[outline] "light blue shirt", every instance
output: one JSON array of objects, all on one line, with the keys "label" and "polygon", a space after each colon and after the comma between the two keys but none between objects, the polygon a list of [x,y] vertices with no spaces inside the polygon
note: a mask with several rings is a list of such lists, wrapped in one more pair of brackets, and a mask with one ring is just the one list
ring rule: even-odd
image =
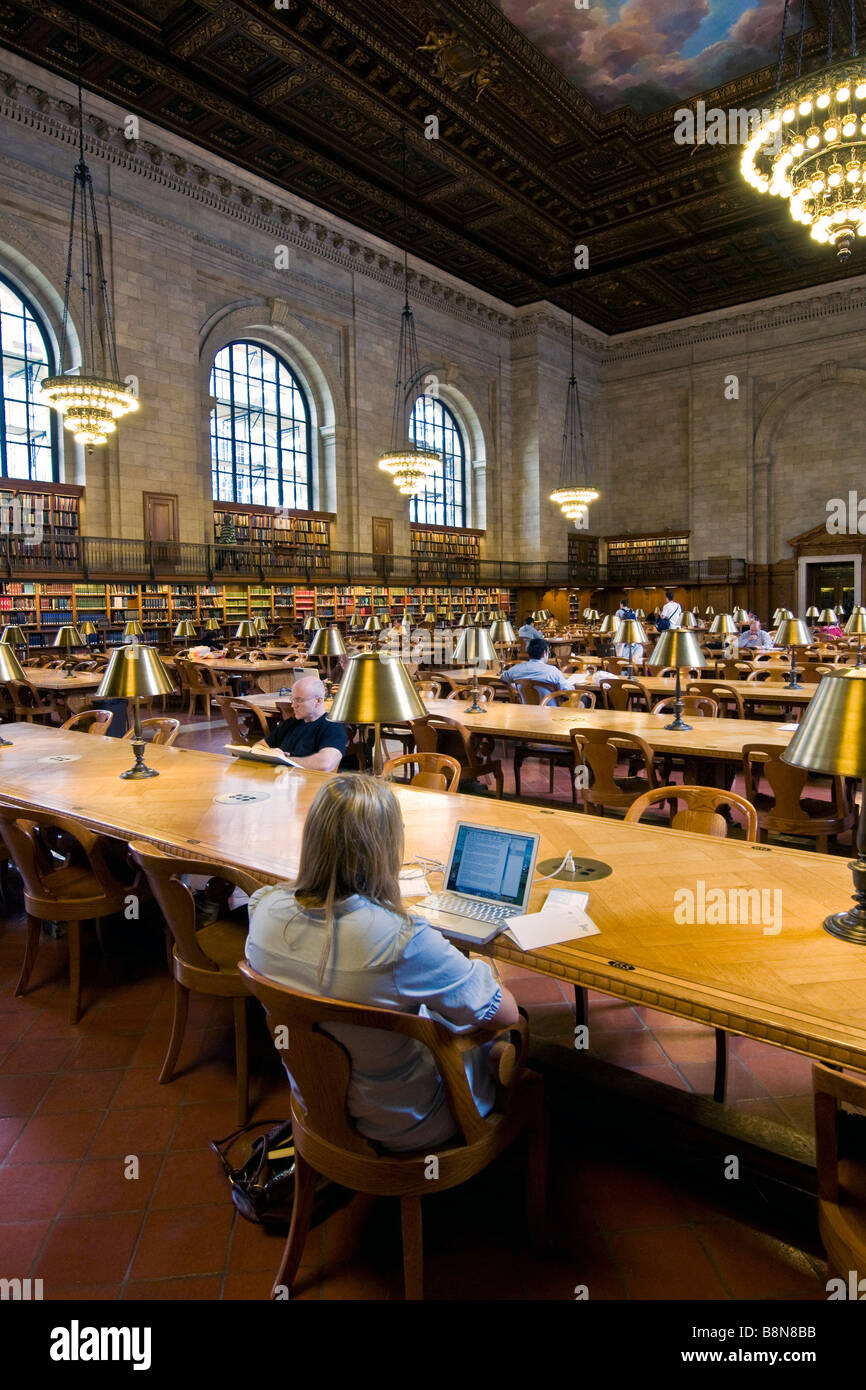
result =
[{"label": "light blue shirt", "polygon": [[558,689],[570,690],[574,688],[572,681],[565,677],[558,668],[541,659],[519,662],[501,673],[501,679],[509,683],[521,679],[533,679],[546,682]]},{"label": "light blue shirt", "polygon": [[518,634],[524,641],[527,646],[530,640],[537,638],[544,640],[543,635],[531,622],[527,621],[523,626],[518,629]]},{"label": "light blue shirt", "polygon": [[749,630],[738,638],[738,648],[743,650],[752,649],[767,650],[774,649],[773,639],[767,631],[760,629],[758,633],[754,634]]},{"label": "light blue shirt", "polygon": [[[336,906],[332,950],[322,983],[318,980],[318,965],[324,938],[324,912],[300,908],[288,884],[264,887],[250,897],[246,955],[250,964],[264,976],[304,993],[414,1013],[446,1023],[456,1032],[467,1032],[493,1017],[501,1004],[502,990],[486,961],[467,958],[420,916],[405,920],[357,894]],[[454,1124],[431,1053],[420,1043],[399,1034],[344,1024],[328,1024],[327,1031],[345,1045],[353,1063],[347,1105],[360,1133],[394,1152],[438,1146],[454,1136]],[[495,1102],[495,1086],[487,1066],[488,1044],[463,1054],[467,1077],[480,1114],[487,1115]]]}]

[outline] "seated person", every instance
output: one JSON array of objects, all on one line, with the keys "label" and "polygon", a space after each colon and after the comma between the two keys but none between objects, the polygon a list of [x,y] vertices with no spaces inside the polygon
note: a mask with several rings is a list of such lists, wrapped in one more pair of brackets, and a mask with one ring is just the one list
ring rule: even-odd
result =
[{"label": "seated person", "polygon": [[543,637],[537,637],[529,641],[527,651],[527,660],[516,664],[504,670],[501,674],[501,679],[509,683],[519,679],[534,679],[546,682],[558,689],[571,690],[575,688],[575,681],[564,676],[558,668],[550,664],[546,659],[549,653],[549,645]]},{"label": "seated person", "polygon": [[769,633],[763,630],[759,619],[753,619],[749,625],[749,629],[738,638],[738,651],[751,650],[769,650],[774,649],[774,643]]},{"label": "seated person", "polygon": [[820,627],[820,634],[825,637],[834,638],[840,638],[844,636],[843,628],[838,624],[827,625]]},{"label": "seated person", "polygon": [[[493,1032],[516,1024],[519,1015],[513,995],[497,981],[487,961],[466,957],[420,916],[410,915],[403,907],[398,880],[405,842],[398,800],[385,781],[365,775],[340,775],[320,787],[304,825],[297,881],[262,888],[250,897],[246,956],[252,967],[273,980],[309,994],[432,1016],[459,1033],[485,1027]],[[348,1109],[360,1132],[392,1152],[434,1148],[454,1135],[454,1124],[432,1055],[423,1045],[398,1033],[331,1023],[326,1028],[349,1051],[352,1067],[348,1093]],[[467,1077],[481,1115],[489,1113],[495,1101],[495,1089],[488,1067],[488,1045],[483,1044],[462,1054]]]},{"label": "seated person", "polygon": [[523,640],[527,650],[530,642],[535,639],[543,640],[543,634],[537,629],[528,614],[522,626],[518,630],[518,636]]},{"label": "seated person", "polygon": [[295,717],[284,721],[266,738],[253,745],[253,750],[280,749],[302,767],[327,772],[336,771],[346,751],[348,736],[345,726],[328,720],[325,714],[325,686],[318,677],[308,676],[295,681],[289,695]]}]

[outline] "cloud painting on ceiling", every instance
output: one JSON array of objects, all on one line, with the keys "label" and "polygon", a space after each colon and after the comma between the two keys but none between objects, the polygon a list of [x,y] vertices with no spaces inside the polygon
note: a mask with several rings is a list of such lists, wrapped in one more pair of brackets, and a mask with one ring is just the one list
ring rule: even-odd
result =
[{"label": "cloud painting on ceiling", "polygon": [[[507,17],[603,113],[628,104],[642,115],[665,108],[768,65],[776,59],[784,0],[660,0],[587,0],[587,8],[579,8],[569,0],[497,0]],[[790,23],[799,27],[799,0],[792,0]]]}]

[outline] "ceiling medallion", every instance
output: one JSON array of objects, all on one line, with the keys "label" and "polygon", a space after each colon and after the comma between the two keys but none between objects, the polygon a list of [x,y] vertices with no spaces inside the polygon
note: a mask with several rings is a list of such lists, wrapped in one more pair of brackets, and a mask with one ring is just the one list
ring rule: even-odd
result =
[{"label": "ceiling medallion", "polygon": [[456,91],[471,81],[475,88],[475,101],[479,99],[483,91],[500,75],[500,59],[483,46],[476,50],[467,42],[459,38],[456,32],[442,29],[433,29],[428,32],[423,45],[419,46],[416,51],[434,53],[432,73],[449,90]]},{"label": "ceiling medallion", "polygon": [[[787,199],[793,220],[811,228],[811,237],[819,243],[833,245],[841,263],[850,259],[855,236],[866,236],[866,59],[857,57],[856,12],[851,4],[851,57],[833,64],[833,6],[829,8],[827,67],[809,76],[801,77],[802,54],[806,4],[802,3],[797,79],[776,92],[776,109],[752,135],[741,159],[741,173],[758,191]],[[786,2],[779,62],[780,77],[785,39]]]}]

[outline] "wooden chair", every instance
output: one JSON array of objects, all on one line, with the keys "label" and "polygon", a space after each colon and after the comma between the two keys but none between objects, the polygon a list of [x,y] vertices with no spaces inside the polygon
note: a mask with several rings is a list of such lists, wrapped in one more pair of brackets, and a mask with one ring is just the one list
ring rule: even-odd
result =
[{"label": "wooden chair", "polygon": [[820,1064],[813,1067],[818,1195],[818,1225],[831,1273],[847,1282],[851,1269],[861,1277],[866,1269],[866,1160],[864,1156],[864,1131],[866,1123],[866,1080],[838,1072]]},{"label": "wooden chair", "polygon": [[482,735],[471,733],[460,722],[446,717],[429,715],[425,719],[410,721],[410,727],[417,752],[442,752],[454,757],[461,766],[460,782],[493,776],[497,798],[501,798],[503,794],[504,780],[501,762],[491,757],[494,741]]},{"label": "wooden chair", "polygon": [[[161,716],[141,720],[140,726],[146,741],[156,745],[169,746],[173,745],[177,737],[181,726],[179,719]],[[134,736],[134,727],[132,727],[122,736],[124,740],[131,740]]]},{"label": "wooden chair", "polygon": [[60,727],[64,730],[71,730],[100,736],[104,736],[104,732],[111,723],[112,715],[110,711],[104,710],[83,710],[71,716]]},{"label": "wooden chair", "polygon": [[[584,809],[603,816],[605,807],[613,809],[626,809],[645,792],[659,785],[652,748],[640,736],[611,729],[570,729],[570,737],[576,766],[585,765],[589,771],[591,785],[582,790]],[[623,750],[632,753],[636,763],[643,763],[646,776],[629,776],[617,779],[615,775]]]},{"label": "wooden chair", "polygon": [[708,696],[717,703],[719,717],[728,717],[745,718],[745,711],[743,697],[733,684],[724,684],[707,679],[687,682],[686,693],[690,695]]},{"label": "wooden chair", "polygon": [[182,697],[185,693],[189,700],[187,712],[191,717],[195,715],[198,703],[202,702],[204,715],[209,719],[211,714],[211,699],[216,697],[217,693],[214,686],[204,673],[206,669],[182,658],[177,658],[175,665],[181,679]]},{"label": "wooden chair", "polygon": [[[114,844],[71,819],[6,802],[0,804],[0,836],[23,881],[27,930],[24,959],[15,992],[17,997],[26,993],[39,949],[43,921],[63,922],[66,927],[69,958],[69,1022],[77,1024],[81,1011],[81,926],[92,919],[98,925],[101,919],[122,911],[129,895],[139,892],[140,877],[132,873],[125,879],[118,876],[119,866],[106,860]],[[57,843],[63,844],[63,852],[58,852]]]},{"label": "wooden chair", "polygon": [[746,684],[764,682],[776,684],[784,684],[789,673],[789,667],[773,664],[767,664],[761,667],[754,668],[746,677]]},{"label": "wooden chair", "polygon": [[457,759],[442,753],[423,753],[417,752],[391,757],[384,762],[383,773],[386,780],[391,779],[391,775],[396,769],[416,766],[419,770],[410,778],[410,784],[424,788],[454,792],[458,790],[461,772],[461,766]]},{"label": "wooden chair", "polygon": [[6,684],[13,703],[14,716],[16,721],[47,723],[51,721],[55,711],[54,703],[35,687],[25,682],[10,680]]},{"label": "wooden chair", "polygon": [[555,690],[545,696],[540,702],[541,706],[552,707],[570,707],[588,709],[595,709],[597,700],[597,693],[594,689],[582,688],[571,691]]},{"label": "wooden chair", "polygon": [[[794,767],[782,761],[781,750],[767,750],[759,743],[747,743],[742,750],[746,798],[756,807],[758,815],[758,840],[765,844],[770,832],[813,838],[819,851],[827,854],[829,837],[841,833],[854,825],[857,813],[844,777],[833,776],[833,800],[829,802],[802,796],[811,775],[808,770]],[[772,796],[759,792],[760,775],[755,778],[754,763],[762,763],[762,773],[772,789]]]},{"label": "wooden chair", "polygon": [[[684,694],[682,698],[683,716],[718,718],[719,706],[716,700],[709,696],[701,694]],[[652,708],[651,714],[666,714],[675,712],[675,701],[673,696],[668,696],[658,701]]]},{"label": "wooden chair", "polygon": [[10,722],[15,720],[15,707],[12,695],[8,688],[8,683],[4,682],[0,684],[0,721],[5,722]]},{"label": "wooden chair", "polygon": [[[499,1092],[494,1110],[482,1118],[470,1092],[462,1055],[490,1038],[489,1030],[457,1035],[444,1024],[414,1014],[342,1002],[300,993],[266,979],[244,962],[239,970],[266,1011],[272,1036],[280,1039],[280,1055],[304,1101],[303,1108],[292,1093],[292,1120],[295,1151],[295,1194],[291,1225],[272,1293],[292,1291],[310,1223],[317,1178],[320,1174],[358,1192],[400,1197],[405,1291],[408,1300],[423,1298],[422,1197],[457,1186],[487,1167],[524,1130],[530,1134],[527,1192],[529,1226],[535,1244],[543,1240],[547,1155],[547,1126],[541,1077],[524,1068],[529,1035],[523,1018],[508,1034],[509,1041],[493,1045]],[[352,1064],[346,1049],[323,1029],[329,1022],[376,1029],[412,1038],[433,1055],[456,1131],[454,1139],[433,1152],[388,1153],[379,1151],[358,1130],[348,1114],[347,1099]],[[437,1157],[437,1181],[432,1184],[427,1177],[431,1155]]]},{"label": "wooden chair", "polygon": [[272,727],[262,710],[257,706],[240,698],[227,698],[216,700],[228,726],[230,739],[233,744],[250,746],[267,737],[272,732]]},{"label": "wooden chair", "polygon": [[[625,822],[638,823],[649,806],[661,802],[670,802],[672,828],[724,838],[728,832],[727,821],[717,811],[718,805],[730,806],[741,812],[745,819],[746,840],[754,843],[757,837],[758,820],[755,808],[749,801],[735,793],[703,786],[672,785],[651,790],[639,797],[626,811]],[[715,1027],[715,1067],[713,1097],[718,1103],[725,1100],[728,1055],[727,1032]],[[678,801],[686,802],[686,809],[678,812],[674,809]]]},{"label": "wooden chair", "polygon": [[631,680],[601,680],[598,685],[607,709],[624,712],[634,710],[648,709],[645,690],[638,682]]},{"label": "wooden chair", "polygon": [[233,999],[237,1084],[237,1117],[239,1126],[247,1123],[248,1107],[247,988],[237,968],[245,949],[248,924],[246,906],[231,911],[226,907],[217,920],[197,927],[196,908],[192,890],[182,880],[182,875],[201,875],[218,878],[250,895],[263,884],[243,870],[198,859],[168,855],[151,844],[133,840],[128,848],[132,859],[144,873],[173,939],[172,963],[174,983],[174,1005],[171,1035],[158,1082],[163,1085],[171,1080],[181,1049],[186,1026],[190,992]]},{"label": "wooden chair", "polygon": [[[446,698],[450,700],[471,703],[474,697],[474,691],[472,685],[462,685],[451,690]],[[485,704],[496,699],[497,691],[492,685],[485,683],[478,686],[478,695],[480,704]]]},{"label": "wooden chair", "polygon": [[439,681],[431,680],[420,680],[417,684],[416,688],[422,700],[429,699],[437,699],[441,698],[442,686]]}]

